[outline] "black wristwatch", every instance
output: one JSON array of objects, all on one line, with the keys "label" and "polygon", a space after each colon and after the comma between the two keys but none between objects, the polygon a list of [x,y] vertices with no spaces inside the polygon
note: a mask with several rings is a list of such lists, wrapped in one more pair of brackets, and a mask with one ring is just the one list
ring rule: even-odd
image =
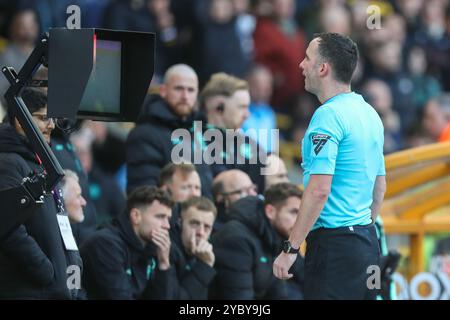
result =
[{"label": "black wristwatch", "polygon": [[293,248],[289,240],[284,240],[282,244],[282,251],[285,253],[294,254],[298,254],[299,252],[299,248]]}]

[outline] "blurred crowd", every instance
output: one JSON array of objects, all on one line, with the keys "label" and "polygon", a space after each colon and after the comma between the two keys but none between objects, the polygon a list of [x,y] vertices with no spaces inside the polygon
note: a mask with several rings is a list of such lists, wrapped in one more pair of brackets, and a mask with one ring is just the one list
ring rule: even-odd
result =
[{"label": "blurred crowd", "polygon": [[[302,193],[288,183],[288,171],[282,159],[272,155],[266,165],[278,168],[275,175],[261,177],[258,166],[172,166],[169,153],[175,143],[169,136],[177,128],[191,129],[194,120],[203,119],[208,126],[223,129],[280,129],[281,142],[299,143],[319,102],[303,89],[303,77],[298,65],[303,60],[308,43],[317,32],[336,32],[348,35],[358,43],[360,59],[353,81],[353,90],[361,94],[379,113],[385,128],[385,154],[450,138],[450,0],[395,0],[387,1],[328,0],[120,0],[0,0],[0,66],[12,66],[18,71],[32,51],[40,34],[52,27],[66,27],[68,5],[77,4],[81,9],[81,27],[156,32],[155,72],[149,92],[146,102],[137,124],[113,124],[85,121],[69,136],[50,119],[41,119],[52,132],[52,149],[67,171],[66,180],[61,187],[67,210],[74,207],[70,220],[86,268],[87,284],[91,297],[108,298],[155,297],[145,286],[146,281],[154,280],[151,290],[161,288],[156,297],[199,298],[286,298],[285,293],[279,293],[269,267],[278,249],[279,238],[286,238],[293,223]],[[118,279],[103,279],[100,275],[121,258],[131,265],[127,275],[137,279],[134,288],[120,288],[118,296],[109,296],[118,288],[108,287]],[[163,206],[159,210],[162,233],[153,233],[151,238],[139,237],[151,223],[139,220],[142,205],[153,207],[155,201]],[[154,279],[155,262],[163,272],[173,262],[176,267],[181,288],[171,295],[165,291],[171,277],[167,272]],[[289,297],[302,298],[302,266],[300,261],[291,285]],[[170,240],[182,249],[168,258],[166,232],[170,229]],[[240,100],[244,107],[219,97],[229,89],[230,97],[241,91]],[[258,148],[272,152],[273,141],[254,138]],[[185,89],[186,111],[180,107],[175,87]],[[141,252],[139,239],[145,245],[151,242],[158,244],[155,252]],[[7,81],[0,76],[0,96],[8,87]],[[5,101],[0,97],[0,117],[6,114]],[[99,232],[94,229],[114,219],[113,224]],[[213,233],[214,254],[206,239]],[[251,142],[243,142],[244,147],[252,148]],[[39,94],[30,94],[33,102]],[[112,251],[116,257],[102,254]],[[146,189],[150,184],[160,189]],[[162,190],[172,195],[169,200]],[[201,266],[192,264],[199,259]]]},{"label": "blurred crowd", "polygon": [[[95,27],[112,29],[157,32],[155,71],[152,85],[159,85],[167,68],[177,63],[185,63],[196,69],[202,87],[212,74],[222,71],[250,81],[251,99],[250,116],[243,128],[280,128],[283,140],[298,143],[318,102],[303,89],[303,79],[298,68],[309,40],[318,32],[336,32],[349,35],[358,43],[361,57],[353,82],[354,90],[363,93],[382,116],[386,129],[386,153],[392,152],[438,140],[442,131],[442,113],[432,100],[450,90],[450,12],[448,0],[392,0],[388,1],[342,0],[317,1],[309,0],[195,0],[188,1],[165,0],[22,0],[0,2],[0,65],[20,67],[32,49],[39,34],[53,27],[64,27],[69,16],[66,12],[68,5],[75,4],[81,8],[81,27]],[[277,115],[288,115],[292,121],[277,123]],[[2,78],[0,82],[0,92],[6,89],[6,81]],[[376,9],[369,9],[372,4]]]}]

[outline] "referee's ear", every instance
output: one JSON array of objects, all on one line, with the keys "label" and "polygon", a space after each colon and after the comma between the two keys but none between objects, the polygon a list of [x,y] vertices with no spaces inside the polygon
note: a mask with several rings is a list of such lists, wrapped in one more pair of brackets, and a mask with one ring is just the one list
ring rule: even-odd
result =
[{"label": "referee's ear", "polygon": [[331,66],[328,62],[324,62],[320,64],[319,71],[319,76],[321,77],[325,77],[331,73]]}]

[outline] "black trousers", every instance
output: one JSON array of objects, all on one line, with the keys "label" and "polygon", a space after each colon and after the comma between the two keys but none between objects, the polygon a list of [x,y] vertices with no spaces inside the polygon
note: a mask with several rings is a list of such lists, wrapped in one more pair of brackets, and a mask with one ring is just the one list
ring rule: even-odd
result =
[{"label": "black trousers", "polygon": [[344,227],[332,229],[320,228],[310,232],[306,240],[307,246],[305,260],[305,282],[304,295],[306,299],[323,300],[321,299],[374,300],[379,291],[375,289],[370,289],[367,283],[370,276],[374,274],[368,267],[372,265],[379,265],[380,250],[374,225],[363,226]]}]

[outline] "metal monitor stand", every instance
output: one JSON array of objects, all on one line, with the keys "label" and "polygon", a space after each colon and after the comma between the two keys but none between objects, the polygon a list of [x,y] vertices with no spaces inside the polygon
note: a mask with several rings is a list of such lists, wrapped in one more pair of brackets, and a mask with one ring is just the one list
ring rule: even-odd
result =
[{"label": "metal monitor stand", "polygon": [[33,120],[21,96],[22,89],[27,86],[46,86],[46,81],[33,81],[32,78],[41,65],[47,66],[48,56],[48,45],[49,37],[47,33],[40,38],[39,42],[21,69],[18,75],[13,67],[3,67],[2,72],[11,85],[4,95],[8,106],[8,110],[20,123],[33,150],[40,159],[45,170],[42,174],[34,173],[27,177],[24,177],[20,185],[8,189],[0,190],[0,202],[2,206],[2,211],[6,213],[2,217],[2,221],[0,224],[0,240],[9,233],[21,224],[25,222],[28,218],[43,201],[43,196],[47,193],[51,192],[63,177],[64,173],[61,166]]}]

